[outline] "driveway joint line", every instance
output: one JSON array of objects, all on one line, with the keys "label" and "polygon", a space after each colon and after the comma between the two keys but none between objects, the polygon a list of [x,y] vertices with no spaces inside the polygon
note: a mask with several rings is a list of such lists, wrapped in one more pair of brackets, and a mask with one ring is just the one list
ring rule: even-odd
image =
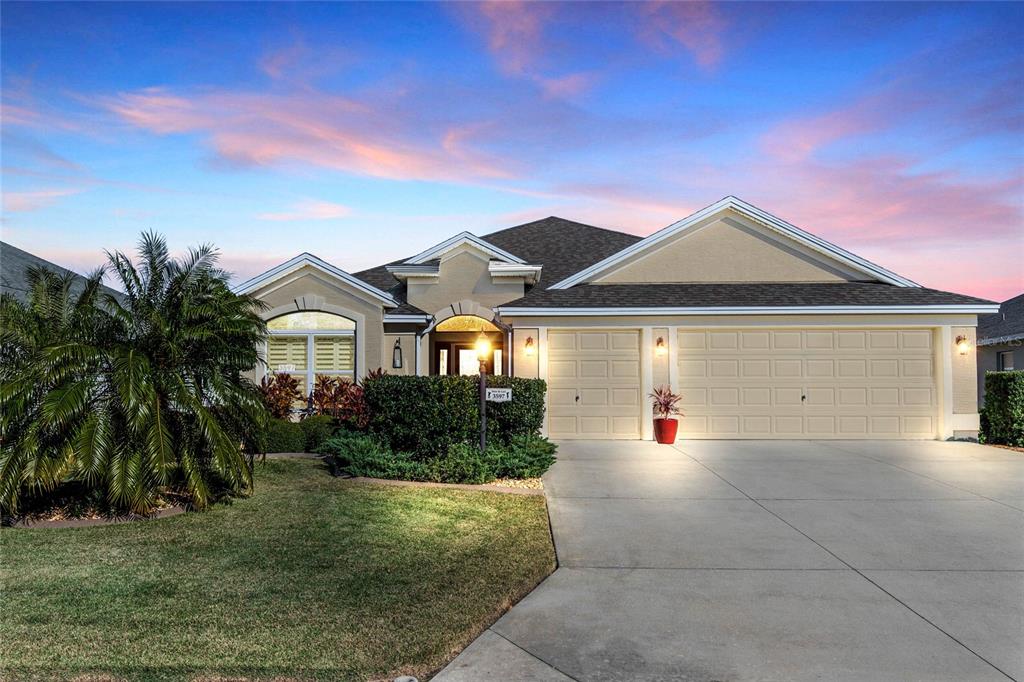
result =
[{"label": "driveway joint line", "polygon": [[[721,480],[746,496],[753,502],[770,514],[778,519],[845,565],[875,587],[937,630],[987,664],[1010,680],[1016,679],[945,630],[880,585],[834,552],[758,501],[702,461],[690,454],[673,445],[673,447],[686,456],[698,463]],[[867,459],[875,459],[865,455]]]},{"label": "driveway joint line", "polygon": [[865,454],[846,449],[840,446],[831,444],[826,441],[813,441],[814,443],[840,452],[852,454],[878,463],[885,464],[900,470],[943,485],[958,490],[969,493],[982,499],[987,500],[1018,511],[1024,511],[1007,503],[1001,501],[973,491],[962,486],[944,481],[901,466],[892,462],[881,459]]},{"label": "driveway joint line", "polygon": [[578,682],[580,681],[576,678],[540,657],[524,648],[517,643],[492,628],[488,628],[488,630],[523,652],[569,679]]}]

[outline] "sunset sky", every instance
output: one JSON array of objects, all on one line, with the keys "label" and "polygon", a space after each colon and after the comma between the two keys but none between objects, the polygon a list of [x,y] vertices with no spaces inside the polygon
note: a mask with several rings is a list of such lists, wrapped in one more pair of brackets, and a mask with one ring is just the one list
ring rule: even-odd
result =
[{"label": "sunset sky", "polygon": [[551,215],[646,235],[730,193],[924,285],[1001,300],[1024,291],[1024,4],[582,4],[216,4],[2,3],[2,92],[3,240],[81,272],[101,263],[103,249],[131,249],[142,229],[166,234],[175,250],[208,241],[222,248],[224,264],[242,279],[307,250],[351,272],[411,254],[465,229],[480,234]]}]

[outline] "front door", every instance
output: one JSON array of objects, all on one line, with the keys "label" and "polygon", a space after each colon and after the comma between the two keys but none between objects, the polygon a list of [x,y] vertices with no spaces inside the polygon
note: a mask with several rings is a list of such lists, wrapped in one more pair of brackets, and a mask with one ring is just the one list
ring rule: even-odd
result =
[{"label": "front door", "polygon": [[[433,367],[435,374],[446,375],[479,375],[479,364],[474,343],[437,342],[435,346]],[[486,372],[490,375],[495,374],[495,368],[500,373],[502,351],[500,347],[494,349],[492,357],[486,361]]]}]

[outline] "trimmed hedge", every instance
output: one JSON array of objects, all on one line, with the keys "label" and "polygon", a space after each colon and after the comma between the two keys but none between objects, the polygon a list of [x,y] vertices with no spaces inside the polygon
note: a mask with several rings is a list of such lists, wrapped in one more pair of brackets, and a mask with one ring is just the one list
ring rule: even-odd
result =
[{"label": "trimmed hedge", "polygon": [[514,436],[508,444],[491,443],[482,454],[476,446],[464,443],[452,444],[445,453],[421,459],[412,454],[400,452],[393,453],[371,436],[340,431],[317,451],[327,456],[334,474],[401,480],[480,484],[489,482],[497,478],[527,478],[541,476],[555,461],[555,444],[537,436]]},{"label": "trimmed hedge", "polygon": [[[364,382],[364,394],[369,413],[368,431],[395,452],[411,452],[421,457],[446,455],[453,444],[475,444],[479,433],[479,386],[477,377],[457,376],[400,376],[384,375]],[[506,403],[487,403],[488,440],[498,443],[508,443],[514,436],[537,435],[543,423],[546,385],[543,380],[490,375],[486,380],[491,387],[513,388],[513,400]]]},{"label": "trimmed hedge", "polygon": [[271,418],[263,435],[261,451],[268,453],[291,452],[305,452],[306,436],[300,423],[282,419]]},{"label": "trimmed hedge", "polygon": [[980,441],[987,443],[1024,447],[1024,370],[1000,372],[988,372],[985,376],[985,404],[982,410]]},{"label": "trimmed hedge", "polygon": [[304,434],[304,452],[316,452],[318,448],[332,436],[337,428],[337,421],[334,417],[327,415],[312,415],[298,422]]}]

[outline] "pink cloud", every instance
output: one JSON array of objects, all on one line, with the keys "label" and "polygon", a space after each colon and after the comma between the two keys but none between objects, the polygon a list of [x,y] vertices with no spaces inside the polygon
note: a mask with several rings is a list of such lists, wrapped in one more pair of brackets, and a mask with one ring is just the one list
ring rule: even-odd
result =
[{"label": "pink cloud", "polygon": [[5,213],[33,211],[47,207],[55,203],[61,198],[79,193],[84,190],[68,188],[69,189],[50,189],[31,191],[4,191],[2,196],[3,202],[3,209]]},{"label": "pink cloud", "polygon": [[303,200],[294,205],[291,211],[270,213],[264,213],[257,215],[258,219],[268,221],[311,221],[334,220],[346,217],[352,213],[351,208],[343,205],[325,201],[315,200]]},{"label": "pink cloud", "polygon": [[288,94],[208,91],[188,97],[152,88],[105,99],[100,103],[130,125],[161,134],[194,133],[206,136],[219,161],[246,166],[277,166],[305,164],[376,177],[407,180],[473,180],[508,176],[504,161],[462,147],[456,155],[444,143],[449,130],[424,130],[418,106],[406,111],[387,104],[373,105],[313,90]]},{"label": "pink cloud", "polygon": [[710,2],[670,2],[659,1],[640,3],[636,6],[641,15],[640,38],[657,49],[666,50],[677,43],[689,51],[697,65],[705,69],[712,69],[720,63],[724,54],[722,36],[727,27],[727,23],[716,5]]},{"label": "pink cloud", "polygon": [[550,41],[544,36],[544,29],[556,18],[556,4],[540,2],[525,2],[518,0],[489,0],[484,2],[457,4],[456,9],[473,29],[484,35],[488,49],[502,72],[535,83],[545,97],[553,99],[570,99],[588,91],[599,81],[599,75],[593,72],[572,72],[551,76]]}]

